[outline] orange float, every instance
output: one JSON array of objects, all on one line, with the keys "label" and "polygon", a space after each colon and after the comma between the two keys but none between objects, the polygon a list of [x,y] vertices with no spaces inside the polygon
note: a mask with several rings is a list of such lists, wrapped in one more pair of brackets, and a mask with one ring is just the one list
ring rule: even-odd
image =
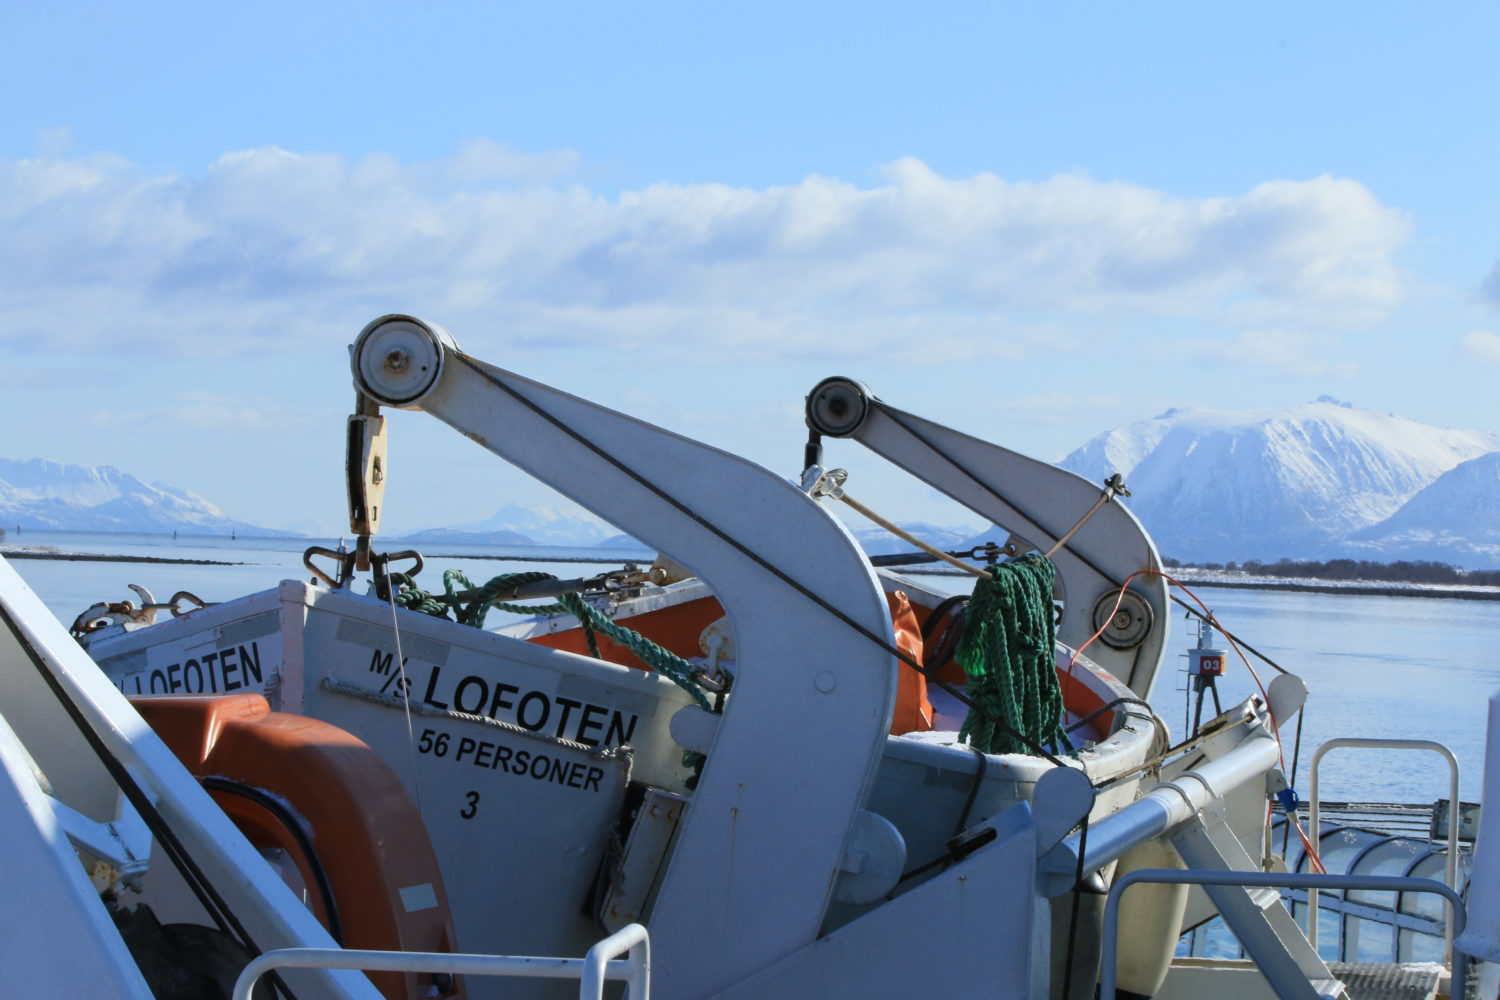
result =
[{"label": "orange float", "polygon": [[[454,951],[455,938],[441,873],[421,816],[395,772],[369,746],[340,727],[302,716],[271,712],[264,696],[249,693],[223,696],[140,697],[130,701],[256,848],[281,850],[298,870],[312,911],[341,945],[348,948],[432,952]],[[368,975],[387,1000],[415,1000],[431,996],[461,997],[464,991],[456,978],[426,974],[386,972]]]},{"label": "orange float", "polygon": [[[664,648],[684,658],[701,656],[700,637],[706,629],[724,615],[723,607],[715,597],[703,597],[618,619],[619,624],[634,630]],[[893,735],[932,730],[933,712],[927,696],[927,680],[923,675],[902,664],[899,668],[897,704],[889,732]],[[917,612],[905,593],[899,590],[885,593],[894,626],[896,647],[918,664],[923,663],[923,641]],[[563,631],[532,636],[530,642],[583,655],[591,655],[583,629],[571,628]],[[595,636],[601,659],[639,669],[651,669],[633,653],[602,634]]]}]

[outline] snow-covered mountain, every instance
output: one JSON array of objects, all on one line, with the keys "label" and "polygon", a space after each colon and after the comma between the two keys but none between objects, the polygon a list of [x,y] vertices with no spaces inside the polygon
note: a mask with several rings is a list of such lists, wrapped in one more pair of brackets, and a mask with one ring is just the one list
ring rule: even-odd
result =
[{"label": "snow-covered mountain", "polygon": [[1393,516],[1404,504],[1456,465],[1500,449],[1500,437],[1491,432],[1443,429],[1322,397],[1311,404],[1279,410],[1220,411],[1181,408],[1102,434],[1067,456],[1062,466],[1098,482],[1114,472],[1122,472],[1134,496],[1128,503],[1154,536],[1162,553],[1193,561],[1326,557],[1356,552],[1344,539]]},{"label": "snow-covered mountain", "polygon": [[190,533],[264,535],[285,533],[228,518],[219,508],[197,494],[163,484],[149,484],[112,466],[79,466],[34,459],[23,461],[0,459],[0,527],[14,526],[34,530],[141,532],[182,531]]},{"label": "snow-covered mountain", "polygon": [[554,546],[596,546],[618,544],[620,537],[617,529],[580,511],[570,511],[548,506],[525,506],[508,503],[490,517],[481,521],[445,527],[430,528],[403,536],[411,541],[446,541],[479,544],[517,545],[536,544]]},{"label": "snow-covered mountain", "polygon": [[1377,553],[1367,558],[1389,561],[1397,559],[1439,561],[1467,567],[1500,567],[1500,452],[1492,452],[1455,466],[1416,494],[1387,519],[1351,534],[1349,540],[1358,550]]}]

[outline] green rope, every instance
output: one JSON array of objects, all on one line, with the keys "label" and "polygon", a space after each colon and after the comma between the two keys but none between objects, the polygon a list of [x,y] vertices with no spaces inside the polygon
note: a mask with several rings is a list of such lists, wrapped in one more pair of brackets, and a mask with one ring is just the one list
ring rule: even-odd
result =
[{"label": "green rope", "polygon": [[963,632],[955,657],[963,666],[969,679],[966,691],[973,705],[959,735],[971,746],[988,753],[1027,753],[1031,749],[996,720],[1033,745],[1067,743],[1061,725],[1063,717],[1062,695],[1055,668],[1055,627],[1053,597],[1056,569],[1047,559],[1035,553],[987,567],[992,579],[979,579],[967,607]]},{"label": "green rope", "polygon": [[703,692],[691,678],[692,668],[683,658],[636,632],[618,624],[605,616],[576,593],[562,594],[559,599],[566,609],[588,627],[605,635],[616,643],[626,648],[653,669],[665,675],[694,698],[700,707],[709,711],[714,710]]},{"label": "green rope", "polygon": [[448,618],[449,605],[444,600],[416,587],[415,582],[409,574],[395,573],[390,575],[391,586],[396,589],[392,599],[396,606],[441,618]]},{"label": "green rope", "polygon": [[597,659],[602,659],[595,633],[601,633],[627,649],[654,670],[665,675],[694,698],[701,708],[712,711],[712,706],[692,677],[692,667],[687,661],[637,632],[615,623],[575,593],[560,594],[556,603],[545,605],[521,605],[500,600],[499,595],[513,593],[521,584],[556,579],[552,574],[537,572],[505,574],[494,577],[481,587],[475,587],[460,570],[446,570],[444,574],[444,595],[433,595],[415,588],[414,582],[406,574],[392,574],[392,582],[405,587],[394,596],[399,606],[444,618],[452,612],[454,621],[480,629],[490,608],[517,614],[530,615],[568,613],[579,619],[591,653]]}]

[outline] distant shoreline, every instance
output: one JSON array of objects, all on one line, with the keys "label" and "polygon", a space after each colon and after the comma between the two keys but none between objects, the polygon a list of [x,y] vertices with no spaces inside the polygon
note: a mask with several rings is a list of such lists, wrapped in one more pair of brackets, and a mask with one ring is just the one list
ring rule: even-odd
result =
[{"label": "distant shoreline", "polygon": [[85,553],[58,550],[48,547],[0,545],[0,554],[9,560],[24,559],[88,562],[138,563],[156,564],[229,566],[250,565],[246,562],[163,557]]},{"label": "distant shoreline", "polygon": [[[230,566],[255,565],[250,562],[153,556],[90,553],[60,550],[50,546],[19,546],[0,543],[0,555],[8,559],[25,559],[58,561]],[[633,558],[627,551],[617,558],[588,556],[526,555],[507,555],[460,553],[441,553],[423,554],[424,560],[445,559],[593,564],[620,565],[631,562],[640,563],[650,558],[637,553]]]},{"label": "distant shoreline", "polygon": [[650,555],[637,555],[632,557],[626,553],[617,558],[608,558],[592,556],[518,555],[505,555],[461,553],[422,553],[423,560],[448,559],[529,562],[597,564],[614,565],[649,562]]},{"label": "distant shoreline", "polygon": [[1367,583],[1309,583],[1285,581],[1234,581],[1178,577],[1184,584],[1195,587],[1318,593],[1343,595],[1436,598],[1487,601],[1500,601],[1500,589],[1447,589],[1417,585],[1402,587],[1374,581]]},{"label": "distant shoreline", "polygon": [[[1380,581],[1358,582],[1310,582],[1265,578],[1239,580],[1200,577],[1181,570],[1170,570],[1169,574],[1187,587],[1332,594],[1337,595],[1458,599],[1480,601],[1500,601],[1500,588],[1469,588],[1414,584],[1403,586]],[[905,575],[951,576],[960,577],[967,575],[955,570],[939,569],[911,569],[897,565],[889,568]]]},{"label": "distant shoreline", "polygon": [[[1403,597],[1500,602],[1500,588],[1470,588],[1423,585],[1396,585],[1379,581],[1359,582],[1312,582],[1264,578],[1242,580],[1202,577],[1179,570],[1171,574],[1188,587],[1362,596]],[[11,559],[179,565],[228,566],[253,565],[249,562],[237,561],[89,553],[59,550],[49,546],[19,546],[0,543],[0,556]],[[550,556],[545,557],[460,553],[424,554],[424,559],[451,559],[567,563],[619,564],[642,561],[622,554],[621,558]],[[947,569],[905,567],[897,565],[888,568],[907,575],[962,576],[966,574]]]}]

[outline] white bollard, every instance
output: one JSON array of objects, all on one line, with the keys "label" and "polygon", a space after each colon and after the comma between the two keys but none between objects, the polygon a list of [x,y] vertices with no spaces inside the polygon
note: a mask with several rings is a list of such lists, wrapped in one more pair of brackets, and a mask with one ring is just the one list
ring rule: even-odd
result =
[{"label": "white bollard", "polygon": [[[1474,957],[1490,962],[1500,962],[1500,692],[1490,698],[1482,799],[1484,806],[1474,852],[1467,903],[1469,923],[1455,945]],[[1458,817],[1450,815],[1449,822],[1456,825]]]}]

